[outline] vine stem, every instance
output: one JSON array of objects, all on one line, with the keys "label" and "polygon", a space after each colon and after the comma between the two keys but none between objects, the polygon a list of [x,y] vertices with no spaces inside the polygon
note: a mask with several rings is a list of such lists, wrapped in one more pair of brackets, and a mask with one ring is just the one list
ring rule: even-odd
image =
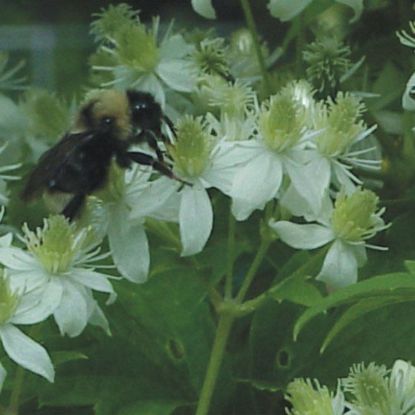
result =
[{"label": "vine stem", "polygon": [[224,355],[228,338],[235,318],[231,313],[225,313],[220,316],[217,328],[214,342],[206,374],[204,381],[195,415],[207,415],[210,407],[211,400],[219,372]]},{"label": "vine stem", "polygon": [[249,0],[241,0],[241,6],[243,10],[248,28],[251,34],[254,44],[255,51],[260,68],[264,84],[265,90],[270,94],[270,85],[265,60],[262,52],[256,25]]},{"label": "vine stem", "polygon": [[227,244],[227,268],[225,284],[225,298],[229,300],[232,296],[233,286],[233,279],[235,248],[235,229],[236,225],[235,220],[230,207],[229,212],[228,237]]},{"label": "vine stem", "polygon": [[17,368],[10,399],[9,407],[6,411],[6,415],[18,415],[19,409],[19,404],[20,396],[22,391],[25,374],[25,369],[19,365]]}]

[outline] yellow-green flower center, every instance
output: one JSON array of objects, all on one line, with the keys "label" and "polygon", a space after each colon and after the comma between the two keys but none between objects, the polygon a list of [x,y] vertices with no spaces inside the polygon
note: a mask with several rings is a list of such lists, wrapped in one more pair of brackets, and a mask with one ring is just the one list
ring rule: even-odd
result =
[{"label": "yellow-green flower center", "polygon": [[212,150],[215,143],[215,138],[207,132],[200,116],[196,118],[189,116],[185,116],[176,124],[177,138],[176,143],[169,147],[169,152],[175,163],[175,167],[180,174],[189,178],[195,178],[200,176],[208,166]]},{"label": "yellow-green flower center", "polygon": [[376,211],[378,203],[378,197],[372,192],[368,190],[363,190],[359,189],[352,194],[348,196],[344,194],[340,194],[337,198],[332,216],[332,227],[337,237],[344,240],[353,242],[362,241],[365,237],[373,228],[375,224],[375,219],[374,215]]},{"label": "yellow-green flower center", "polygon": [[69,270],[73,262],[74,257],[77,252],[76,245],[76,239],[74,230],[70,223],[61,215],[52,216],[45,222],[43,228],[37,228],[35,232],[30,231],[26,226],[23,228],[28,249],[40,262],[46,271],[55,274],[63,273]]},{"label": "yellow-green flower center", "polygon": [[0,325],[7,323],[13,315],[17,307],[19,299],[19,296],[11,291],[7,278],[5,278],[3,269],[0,273]]},{"label": "yellow-green flower center", "polygon": [[306,114],[303,106],[299,105],[290,93],[284,91],[272,97],[268,105],[263,108],[260,113],[258,123],[259,131],[267,146],[272,150],[280,152],[290,149],[296,145],[302,137],[305,126],[306,118]]},{"label": "yellow-green flower center", "polygon": [[359,99],[349,94],[338,93],[335,101],[330,100],[326,105],[319,105],[315,119],[315,126],[316,130],[322,130],[320,134],[316,137],[317,146],[322,155],[330,157],[344,154],[353,143],[358,135],[366,129],[361,119],[361,115],[364,110],[364,106]]},{"label": "yellow-green flower center", "polygon": [[287,398],[291,403],[293,407],[289,414],[292,415],[333,415],[332,400],[330,393],[327,387],[321,387],[316,381],[316,388],[313,387],[312,383],[309,379],[305,380],[301,379],[296,379],[288,385],[287,390],[288,394]]},{"label": "yellow-green flower center", "polygon": [[155,36],[152,32],[147,30],[143,24],[139,23],[132,23],[132,24],[121,26],[114,36],[114,39],[116,43],[120,63],[134,68],[142,72],[152,72],[158,64],[160,57],[160,55]]}]

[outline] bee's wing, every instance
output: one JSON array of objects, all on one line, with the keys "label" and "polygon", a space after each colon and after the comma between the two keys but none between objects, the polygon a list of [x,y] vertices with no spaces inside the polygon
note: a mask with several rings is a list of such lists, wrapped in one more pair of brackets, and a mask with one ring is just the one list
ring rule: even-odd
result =
[{"label": "bee's wing", "polygon": [[59,176],[60,172],[64,170],[70,161],[73,154],[81,150],[84,145],[94,138],[94,132],[83,132],[79,133],[67,133],[58,143],[43,154],[35,167],[30,174],[26,182],[25,186],[21,195],[24,200],[30,200],[48,188],[52,180]]}]

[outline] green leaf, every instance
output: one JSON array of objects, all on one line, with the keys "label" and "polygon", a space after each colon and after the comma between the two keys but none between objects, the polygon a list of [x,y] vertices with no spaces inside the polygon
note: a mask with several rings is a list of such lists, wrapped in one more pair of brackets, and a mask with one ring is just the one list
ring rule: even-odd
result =
[{"label": "green leaf", "polygon": [[408,260],[404,261],[405,266],[410,273],[410,274],[415,275],[415,261],[413,260]]},{"label": "green leaf", "polygon": [[[406,301],[406,299],[404,300],[400,299],[395,296],[386,296],[378,298],[374,298],[363,300],[353,305],[345,311],[341,317],[336,322],[327,335],[321,347],[320,352],[323,353],[336,336],[350,324],[354,321],[370,312],[375,310],[397,302]],[[412,298],[415,299],[415,293]]]},{"label": "green leaf", "polygon": [[292,277],[284,280],[277,286],[270,290],[270,296],[274,299],[279,301],[286,300],[298,304],[308,306],[312,306],[318,303],[322,297],[320,291],[311,283],[307,282],[308,276],[294,275]]},{"label": "green leaf", "polygon": [[84,360],[88,359],[88,356],[83,353],[76,351],[60,351],[56,352],[52,352],[51,355],[52,360],[55,367],[61,365],[65,363],[74,361],[79,360]]},{"label": "green leaf", "polygon": [[405,273],[392,273],[375,277],[369,279],[336,291],[332,294],[321,300],[320,303],[308,309],[298,320],[294,328],[294,338],[296,339],[299,333],[305,325],[315,316],[331,308],[341,305],[361,300],[365,298],[370,298],[385,295],[389,295],[394,291],[398,293],[400,290],[408,294],[407,290],[415,290],[415,276]]}]

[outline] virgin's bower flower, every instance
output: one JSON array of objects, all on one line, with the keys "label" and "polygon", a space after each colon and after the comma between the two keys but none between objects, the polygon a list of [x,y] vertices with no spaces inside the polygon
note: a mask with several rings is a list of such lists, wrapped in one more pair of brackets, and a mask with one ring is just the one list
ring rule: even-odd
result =
[{"label": "virgin's bower flower", "polygon": [[171,25],[159,41],[159,19],[155,17],[151,28],[147,28],[139,19],[136,13],[123,3],[116,6],[112,6],[96,15],[97,19],[92,26],[92,30],[100,44],[94,60],[93,70],[111,73],[113,79],[104,83],[103,86],[115,86],[121,88],[134,88],[152,93],[164,108],[165,104],[165,90],[169,88],[174,91],[189,92],[193,90],[196,80],[196,73],[189,58],[194,46],[188,45],[180,34],[173,34]]},{"label": "virgin's bower flower", "polygon": [[325,203],[321,215],[315,224],[297,224],[286,221],[274,221],[270,223],[271,228],[275,230],[283,242],[297,249],[315,249],[330,243],[330,246],[317,279],[325,282],[331,289],[337,289],[355,283],[357,279],[357,269],[366,262],[366,248],[385,249],[381,247],[370,245],[365,241],[387,227],[381,217],[385,209],[377,210],[378,198],[374,193],[368,190],[357,189],[348,196],[344,193],[339,193],[333,207],[329,200]]},{"label": "virgin's bower flower", "polygon": [[94,266],[90,263],[108,256],[99,254],[99,248],[85,250],[85,245],[88,229],[77,230],[62,216],[53,216],[44,221],[44,226],[31,232],[25,224],[23,230],[27,251],[11,246],[0,248],[0,263],[7,268],[12,289],[22,291],[37,302],[35,311],[46,318],[52,313],[62,335],[67,334],[72,337],[79,335],[89,321],[108,330],[108,324],[100,308],[92,296],[92,290],[98,291],[110,294],[110,298],[116,296],[107,275],[94,271]]}]

